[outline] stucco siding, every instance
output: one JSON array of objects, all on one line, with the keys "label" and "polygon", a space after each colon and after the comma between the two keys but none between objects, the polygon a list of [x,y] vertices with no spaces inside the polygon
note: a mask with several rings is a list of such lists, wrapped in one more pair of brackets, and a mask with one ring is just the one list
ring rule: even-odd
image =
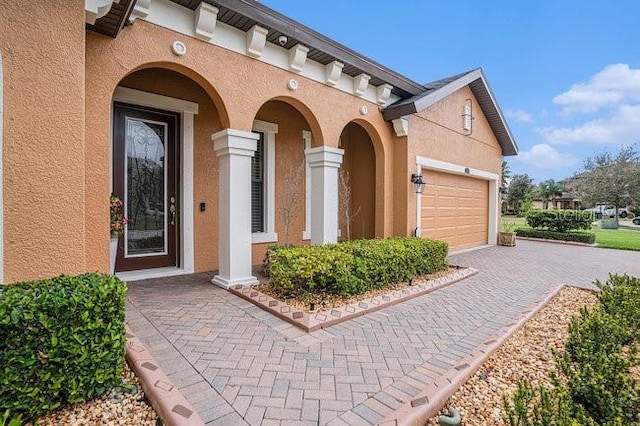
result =
[{"label": "stucco siding", "polygon": [[[55,275],[62,273],[73,274],[86,270],[85,259],[84,135],[85,112],[84,107],[84,2],[77,0],[52,0],[45,5],[41,2],[5,1],[0,8],[0,44],[4,65],[4,240],[5,283]],[[108,234],[108,226],[102,231]]]}]

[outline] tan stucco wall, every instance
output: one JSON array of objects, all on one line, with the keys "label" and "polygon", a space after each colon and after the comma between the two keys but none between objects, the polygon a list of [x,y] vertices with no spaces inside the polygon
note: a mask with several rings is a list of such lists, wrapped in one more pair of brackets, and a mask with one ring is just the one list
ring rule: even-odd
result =
[{"label": "tan stucco wall", "polygon": [[[337,146],[340,134],[348,122],[355,121],[364,126],[372,137],[376,154],[376,227],[376,236],[392,235],[393,220],[391,214],[393,143],[395,139],[391,124],[384,121],[376,105],[357,97],[245,56],[167,30],[142,21],[138,21],[132,26],[125,28],[115,40],[87,31],[86,64],[86,91],[87,135],[86,150],[87,234],[96,237],[87,243],[88,268],[106,270],[108,263],[108,233],[101,233],[109,226],[105,200],[109,193],[110,145],[110,110],[113,91],[123,77],[137,69],[153,66],[172,69],[187,76],[199,84],[213,100],[219,115],[221,126],[242,130],[250,130],[260,108],[271,100],[284,100],[295,107],[312,131],[314,146],[321,145]],[[170,46],[176,40],[184,41],[188,53],[180,58],[172,54]],[[285,85],[293,76],[300,82],[297,91],[289,91]],[[369,107],[369,115],[360,116],[359,109],[363,104]],[[254,261],[260,257],[261,248],[255,248]],[[208,261],[198,260],[198,268],[208,265]]]},{"label": "tan stucco wall", "polygon": [[[375,198],[376,190],[375,174],[376,168],[375,155],[371,139],[364,128],[354,123],[350,123],[344,129],[341,136],[341,147],[345,150],[342,168],[348,172],[351,189],[351,213],[352,217],[350,235],[351,239],[375,237]],[[346,219],[343,215],[339,220],[342,239],[348,238],[346,226]]]},{"label": "tan stucco wall", "polygon": [[[52,276],[62,273],[72,274],[83,272],[86,268],[85,262],[84,135],[84,41],[85,37],[84,2],[77,0],[51,0],[44,6],[43,2],[2,1],[0,8],[0,48],[4,64],[4,245],[4,281],[8,282]],[[108,235],[108,226],[103,231]]]},{"label": "tan stucco wall", "polygon": [[[502,150],[489,124],[469,87],[464,87],[422,111],[409,117],[409,142],[407,160],[409,171],[406,180],[416,168],[416,156],[421,156],[496,174],[501,173]],[[406,193],[409,201],[407,211],[407,231],[412,232],[416,225],[416,200],[412,185],[408,185]],[[472,132],[464,131],[462,116],[464,104],[470,100],[472,104],[472,113],[473,117]]]}]

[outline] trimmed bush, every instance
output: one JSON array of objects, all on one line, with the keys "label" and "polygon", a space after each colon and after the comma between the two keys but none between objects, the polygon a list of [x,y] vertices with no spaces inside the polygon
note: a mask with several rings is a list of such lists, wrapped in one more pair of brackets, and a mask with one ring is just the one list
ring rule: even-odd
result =
[{"label": "trimmed bush", "polygon": [[559,232],[564,232],[572,230],[590,229],[593,221],[593,216],[591,212],[574,210],[542,210],[534,209],[527,212],[526,217],[527,224],[531,227],[536,229],[545,228]]},{"label": "trimmed bush", "polygon": [[515,232],[518,236],[536,238],[584,243],[591,244],[595,244],[595,234],[586,232],[560,232],[544,229],[517,228]]},{"label": "trimmed bush", "polygon": [[556,425],[560,426],[597,425],[615,426],[640,424],[640,388],[630,369],[640,367],[640,358],[637,353],[640,324],[637,307],[640,302],[640,278],[625,276],[611,275],[604,285],[596,281],[601,290],[598,294],[600,306],[590,311],[584,310],[571,323],[564,353],[556,355],[557,369],[551,376],[553,387],[549,389],[541,385],[536,393],[529,382],[520,383],[518,389],[510,399],[502,398],[509,426],[526,425],[537,426]]},{"label": "trimmed bush", "polygon": [[371,240],[355,240],[327,246],[275,247],[268,250],[265,262],[265,270],[271,279],[271,283],[282,296],[293,296],[317,290],[348,296],[364,293],[371,289],[384,288],[395,283],[409,280],[418,275],[433,273],[446,268],[448,247],[446,242],[416,238],[391,238]]},{"label": "trimmed bush", "polygon": [[13,414],[34,417],[55,409],[64,404],[83,401],[99,395],[120,384],[126,343],[124,326],[126,285],[116,277],[91,273],[78,276],[65,276],[39,281],[19,283],[0,287],[0,373],[0,411],[10,410]]}]

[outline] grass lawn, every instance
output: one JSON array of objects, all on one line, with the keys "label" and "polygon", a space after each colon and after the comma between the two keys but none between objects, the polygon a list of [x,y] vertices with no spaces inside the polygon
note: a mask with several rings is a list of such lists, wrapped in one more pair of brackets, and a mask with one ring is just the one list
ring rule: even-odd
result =
[{"label": "grass lawn", "polygon": [[[594,227],[587,232],[593,232],[596,236],[596,242],[598,247],[603,248],[619,249],[640,251],[640,231],[631,229],[626,229],[620,228],[616,230],[610,229],[601,229],[597,227]],[[514,224],[518,227],[528,227],[524,218],[508,216],[502,218],[502,226],[504,230],[506,224]]]}]

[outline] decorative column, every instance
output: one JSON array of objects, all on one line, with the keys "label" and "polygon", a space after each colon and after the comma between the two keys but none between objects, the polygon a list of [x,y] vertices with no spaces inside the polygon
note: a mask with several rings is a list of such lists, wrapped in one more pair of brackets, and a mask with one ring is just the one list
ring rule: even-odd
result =
[{"label": "decorative column", "polygon": [[338,172],[343,158],[344,150],[325,146],[321,146],[305,150],[306,161],[311,171],[311,244],[318,245],[336,243],[338,235]]},{"label": "decorative column", "polygon": [[218,202],[219,266],[219,272],[211,282],[225,289],[238,284],[248,286],[258,283],[257,277],[252,276],[251,223],[251,159],[254,155],[257,148],[258,134],[230,129],[226,129],[212,135],[215,151],[219,159],[219,198]]}]

